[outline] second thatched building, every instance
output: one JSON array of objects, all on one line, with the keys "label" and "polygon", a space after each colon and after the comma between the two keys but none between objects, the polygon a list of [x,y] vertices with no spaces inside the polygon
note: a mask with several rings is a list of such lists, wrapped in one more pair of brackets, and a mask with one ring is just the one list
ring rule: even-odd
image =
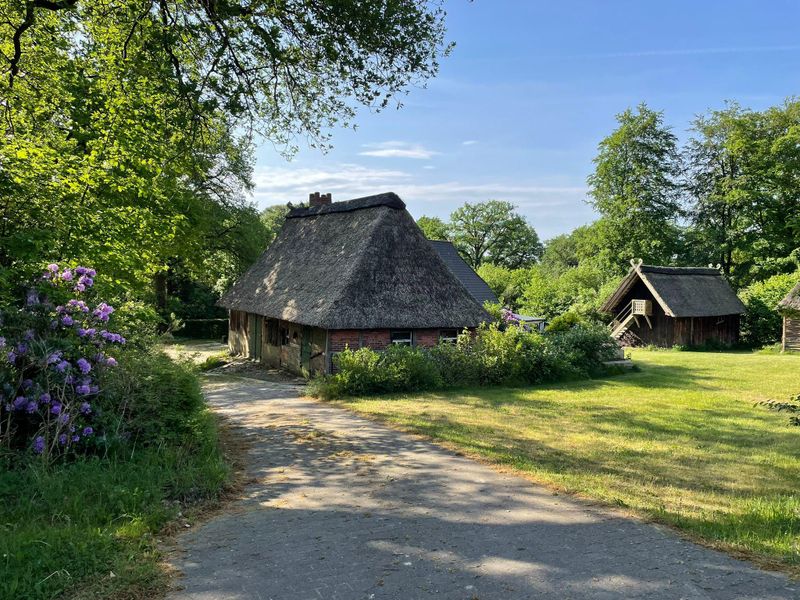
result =
[{"label": "second thatched building", "polygon": [[229,345],[232,352],[261,360],[265,364],[303,374],[330,372],[334,355],[346,347],[382,349],[392,344],[432,346],[444,339],[453,339],[461,330],[475,328],[489,316],[425,237],[397,195],[388,193],[341,202],[332,203],[329,195],[312,194],[309,207],[291,209],[277,238],[263,255],[221,299],[220,304],[229,310]]}]

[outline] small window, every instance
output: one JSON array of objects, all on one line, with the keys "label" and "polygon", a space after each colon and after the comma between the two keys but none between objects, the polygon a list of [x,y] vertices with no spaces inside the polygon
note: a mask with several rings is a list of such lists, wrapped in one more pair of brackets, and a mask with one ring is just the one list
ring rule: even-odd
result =
[{"label": "small window", "polygon": [[396,331],[390,331],[390,339],[392,344],[408,346],[412,346],[412,332],[409,330],[400,330]]},{"label": "small window", "polygon": [[288,328],[281,328],[281,345],[288,345],[289,343],[289,332]]},{"label": "small window", "polygon": [[441,329],[439,335],[439,339],[440,343],[456,343],[459,333],[457,329]]}]

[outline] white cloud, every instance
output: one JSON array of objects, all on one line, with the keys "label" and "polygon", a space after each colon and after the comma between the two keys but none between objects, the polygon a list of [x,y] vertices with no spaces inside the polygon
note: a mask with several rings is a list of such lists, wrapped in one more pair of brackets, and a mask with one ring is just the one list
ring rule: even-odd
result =
[{"label": "white cloud", "polygon": [[514,203],[544,239],[557,235],[592,220],[593,212],[584,202],[587,190],[584,186],[564,186],[542,185],[532,182],[493,181],[472,183],[454,180],[428,183],[422,179],[436,177],[436,173],[415,174],[400,170],[368,168],[362,165],[345,163],[323,168],[274,168],[257,170],[254,177],[255,186],[254,199],[260,207],[290,202],[297,203],[307,201],[309,192],[332,193],[334,202],[384,192],[393,191],[401,196],[414,216],[428,215],[447,217],[452,210],[466,202],[479,202],[491,199],[505,200]]},{"label": "white cloud", "polygon": [[477,140],[465,140],[467,141],[463,141],[462,144],[464,146],[468,146],[475,145],[479,143]]},{"label": "white cloud", "polygon": [[362,147],[368,148],[358,154],[364,156],[387,158],[428,159],[440,153],[427,148],[420,144],[413,144],[408,142],[396,141],[388,141],[380,143],[366,144]]}]

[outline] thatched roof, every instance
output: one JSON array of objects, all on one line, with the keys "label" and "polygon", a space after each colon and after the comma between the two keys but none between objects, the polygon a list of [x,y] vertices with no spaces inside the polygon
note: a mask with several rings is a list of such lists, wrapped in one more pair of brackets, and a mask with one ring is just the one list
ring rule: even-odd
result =
[{"label": "thatched roof", "polygon": [[329,329],[420,328],[454,328],[473,327],[488,319],[487,314],[442,260],[416,224],[400,198],[392,192],[328,205],[295,209],[290,212],[279,235],[269,248],[221,299],[220,304],[227,308]]},{"label": "thatched roof", "polygon": [[800,315],[800,282],[799,282],[778,305],[779,312],[783,314],[794,315]]},{"label": "thatched roof", "polygon": [[634,266],[611,297],[600,307],[603,312],[613,313],[620,309],[619,304],[639,279],[643,282],[667,315],[673,317],[705,317],[741,314],[745,312],[745,307],[719,271],[713,268],[674,267],[651,266],[639,264]]},{"label": "thatched roof", "polygon": [[475,299],[482,305],[486,302],[494,303],[498,303],[497,297],[485,281],[465,262],[451,242],[438,240],[429,240],[441,258]]}]

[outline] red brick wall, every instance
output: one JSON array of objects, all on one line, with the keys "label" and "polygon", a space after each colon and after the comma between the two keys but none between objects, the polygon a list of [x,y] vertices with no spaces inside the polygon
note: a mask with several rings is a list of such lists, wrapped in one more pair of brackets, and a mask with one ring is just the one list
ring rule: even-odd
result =
[{"label": "red brick wall", "polygon": [[439,329],[425,329],[423,330],[414,330],[414,337],[415,345],[428,348],[435,346],[439,341]]},{"label": "red brick wall", "polygon": [[360,332],[357,330],[331,330],[329,333],[330,352],[338,352],[342,351],[347,347],[353,350],[360,348]]},{"label": "red brick wall", "polygon": [[[390,343],[390,330],[386,329],[379,330],[330,330],[330,351],[339,352],[348,347],[353,350],[363,347],[367,347],[377,350],[382,350],[388,347]],[[439,341],[440,329],[418,329],[413,331],[415,345],[428,348],[435,346]]]}]

